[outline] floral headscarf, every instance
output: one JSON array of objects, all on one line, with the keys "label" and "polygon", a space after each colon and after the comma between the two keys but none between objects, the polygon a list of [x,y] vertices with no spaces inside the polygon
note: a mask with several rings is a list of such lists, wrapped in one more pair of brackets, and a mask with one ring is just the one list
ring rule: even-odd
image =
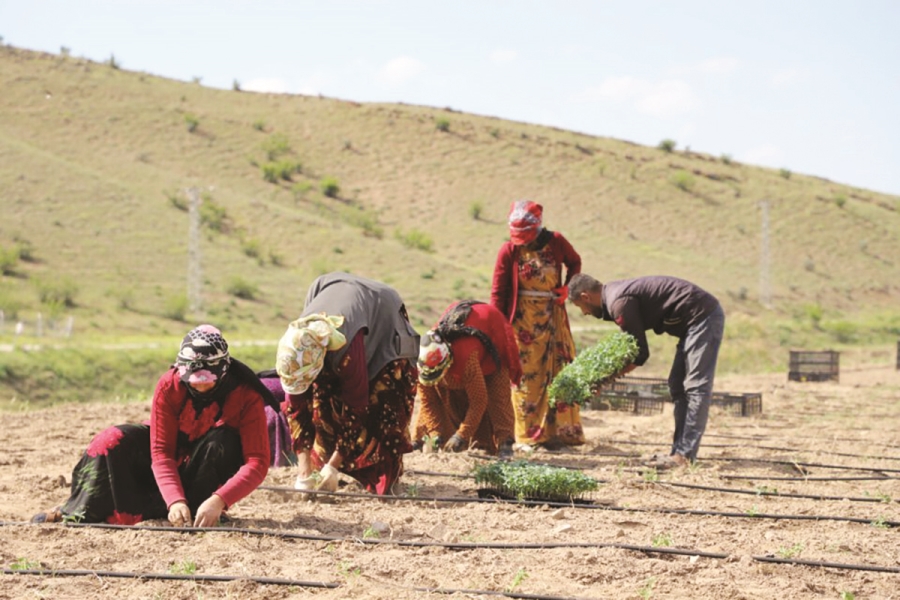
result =
[{"label": "floral headscarf", "polygon": [[543,228],[542,223],[542,206],[532,201],[526,200],[519,200],[512,204],[508,220],[511,240],[515,245],[525,245],[535,240]]},{"label": "floral headscarf", "polygon": [[203,324],[190,331],[183,339],[174,365],[178,372],[180,380],[187,385],[198,383],[213,383],[218,384],[225,375],[231,362],[231,358],[228,351],[228,345],[218,328],[208,324]]},{"label": "floral headscarf", "polygon": [[276,367],[284,391],[289,394],[301,394],[307,390],[323,368],[325,355],[328,350],[336,350],[346,345],[346,338],[338,329],[344,322],[344,316],[329,316],[322,313],[301,318],[291,323],[279,342],[277,350]]},{"label": "floral headscarf", "polygon": [[418,364],[419,380],[422,384],[431,386],[436,384],[440,381],[452,362],[452,356],[449,345],[445,343],[435,330],[431,330],[421,337]]}]

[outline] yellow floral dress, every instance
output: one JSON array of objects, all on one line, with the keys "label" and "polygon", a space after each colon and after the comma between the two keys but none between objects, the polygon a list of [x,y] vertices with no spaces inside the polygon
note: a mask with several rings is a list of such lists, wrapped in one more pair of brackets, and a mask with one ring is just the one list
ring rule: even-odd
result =
[{"label": "yellow floral dress", "polygon": [[579,406],[557,403],[555,408],[549,407],[547,389],[554,376],[575,356],[575,347],[569,326],[565,306],[554,302],[552,290],[562,285],[559,276],[560,270],[548,245],[536,250],[524,246],[519,248],[517,269],[518,285],[518,296],[512,325],[517,339],[523,374],[520,385],[513,388],[512,400],[515,413],[515,435],[517,443],[579,445],[585,442],[580,416]]}]

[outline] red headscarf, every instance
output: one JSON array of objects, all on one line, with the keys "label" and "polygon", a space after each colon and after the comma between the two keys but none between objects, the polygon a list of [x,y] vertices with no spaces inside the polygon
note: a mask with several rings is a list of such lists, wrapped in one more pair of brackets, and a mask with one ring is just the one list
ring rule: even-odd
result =
[{"label": "red headscarf", "polygon": [[514,202],[511,206],[509,217],[510,239],[516,245],[525,245],[535,240],[542,229],[542,206],[534,202],[527,200],[520,200]]}]

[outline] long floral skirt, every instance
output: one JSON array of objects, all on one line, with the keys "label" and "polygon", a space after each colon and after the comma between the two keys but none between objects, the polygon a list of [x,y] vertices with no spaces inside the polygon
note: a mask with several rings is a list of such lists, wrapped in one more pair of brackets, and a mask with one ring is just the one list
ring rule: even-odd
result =
[{"label": "long floral skirt", "polygon": [[369,383],[369,403],[362,413],[355,413],[338,400],[341,382],[339,377],[327,368],[323,369],[312,386],[312,402],[289,415],[295,452],[310,447],[310,459],[320,469],[337,449],[343,458],[342,472],[354,478],[370,492],[382,495],[390,493],[393,485],[402,474],[402,455],[412,451],[409,428],[416,393],[417,370],[408,359],[398,359],[387,364]]},{"label": "long floral skirt", "polygon": [[[135,524],[144,520],[167,518],[168,510],[157,485],[151,466],[149,424],[125,424],[107,428],[96,435],[73,470],[70,497],[60,510],[64,519],[79,522],[103,522],[115,524]],[[244,462],[239,433],[231,428],[221,427],[212,430],[186,447],[186,457],[179,468],[179,473],[191,513],[195,514],[200,505],[237,472]]]}]

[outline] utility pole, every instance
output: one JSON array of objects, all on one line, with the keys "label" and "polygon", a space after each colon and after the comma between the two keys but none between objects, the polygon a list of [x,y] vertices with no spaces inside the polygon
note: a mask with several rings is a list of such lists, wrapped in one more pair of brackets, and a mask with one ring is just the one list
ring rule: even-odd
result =
[{"label": "utility pole", "polygon": [[202,274],[200,237],[200,211],[201,197],[196,187],[187,189],[189,204],[188,265],[187,274],[187,294],[189,313],[196,316],[200,315],[202,311]]},{"label": "utility pole", "polygon": [[760,265],[760,301],[763,306],[768,309],[772,308],[770,277],[770,257],[769,208],[769,200],[762,200],[759,204],[761,211],[761,242]]}]

